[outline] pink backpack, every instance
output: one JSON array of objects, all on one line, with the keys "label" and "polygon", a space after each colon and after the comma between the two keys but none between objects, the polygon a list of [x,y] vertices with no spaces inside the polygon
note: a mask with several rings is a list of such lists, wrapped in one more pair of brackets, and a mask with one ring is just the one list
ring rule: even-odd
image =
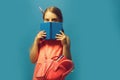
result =
[{"label": "pink backpack", "polygon": [[65,76],[67,76],[67,74],[68,74],[72,71],[73,67],[73,62],[65,57],[64,56],[60,56],[57,60],[53,59],[48,59],[44,62],[46,63],[41,64],[39,69],[36,75],[36,77],[40,80],[64,80]]}]

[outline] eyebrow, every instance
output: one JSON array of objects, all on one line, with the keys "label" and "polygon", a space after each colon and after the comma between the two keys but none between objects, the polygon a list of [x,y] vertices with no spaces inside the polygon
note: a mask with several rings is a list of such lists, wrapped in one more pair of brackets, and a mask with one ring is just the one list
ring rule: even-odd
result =
[{"label": "eyebrow", "polygon": [[57,19],[59,18],[52,18],[52,20]]}]

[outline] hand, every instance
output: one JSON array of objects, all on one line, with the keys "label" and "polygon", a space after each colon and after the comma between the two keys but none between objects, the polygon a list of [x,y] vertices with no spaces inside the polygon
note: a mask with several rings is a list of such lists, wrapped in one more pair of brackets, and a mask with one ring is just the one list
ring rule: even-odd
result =
[{"label": "hand", "polygon": [[56,40],[61,40],[62,45],[67,45],[67,36],[63,33],[65,32],[60,31],[60,34],[56,34]]},{"label": "hand", "polygon": [[35,39],[38,43],[40,41],[38,40],[42,40],[45,39],[46,35],[46,32],[44,31],[40,31],[37,35]]}]

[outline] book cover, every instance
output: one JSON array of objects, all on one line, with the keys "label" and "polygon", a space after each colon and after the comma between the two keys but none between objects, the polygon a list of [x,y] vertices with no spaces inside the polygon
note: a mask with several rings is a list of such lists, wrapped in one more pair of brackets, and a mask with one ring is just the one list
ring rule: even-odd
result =
[{"label": "book cover", "polygon": [[46,23],[41,23],[40,26],[40,31],[44,30],[46,33],[46,39],[55,39],[56,34],[59,34],[61,29],[62,31],[63,29],[62,23],[58,22],[44,22]]}]

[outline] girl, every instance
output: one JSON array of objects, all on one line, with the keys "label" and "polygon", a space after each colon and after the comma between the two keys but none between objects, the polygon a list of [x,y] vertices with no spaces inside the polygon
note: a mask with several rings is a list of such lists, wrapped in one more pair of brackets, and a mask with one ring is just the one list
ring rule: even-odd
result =
[{"label": "girl", "polygon": [[[36,78],[37,73],[39,69],[40,67],[41,69],[40,65],[44,63],[45,60],[55,58],[53,57],[62,55],[66,58],[70,60],[73,60],[71,59],[70,46],[70,40],[68,36],[63,32],[65,31],[60,31],[60,34],[56,34],[56,40],[45,40],[46,34],[46,32],[44,31],[42,31],[38,32],[38,33],[35,38],[32,46],[30,50],[30,59],[32,63],[36,63],[35,69],[33,77],[33,80],[49,80],[47,79]],[[59,8],[52,6],[53,7],[48,7],[43,13],[43,18],[44,22],[63,22],[63,19],[62,14]],[[64,79],[60,79],[60,76],[59,79],[51,79],[54,80],[62,80]]]}]

